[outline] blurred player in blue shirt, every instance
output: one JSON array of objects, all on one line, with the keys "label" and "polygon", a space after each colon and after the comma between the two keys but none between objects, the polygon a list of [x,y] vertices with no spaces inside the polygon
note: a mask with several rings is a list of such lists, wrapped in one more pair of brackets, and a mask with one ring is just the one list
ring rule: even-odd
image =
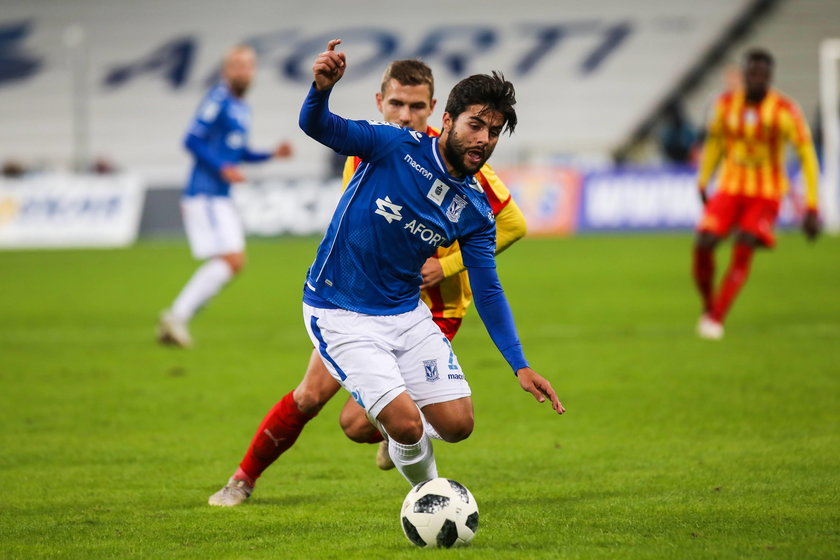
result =
[{"label": "blurred player in blue shirt", "polygon": [[245,242],[243,227],[230,196],[231,183],[243,182],[245,177],[237,166],[242,162],[256,163],[291,155],[291,145],[282,142],[273,152],[252,151],[248,146],[248,133],[251,117],[250,109],[243,99],[253,79],[256,57],[252,47],[240,45],[231,49],[224,59],[221,82],[212,88],[201,102],[184,141],[185,146],[194,158],[194,164],[182,200],[182,216],[193,256],[205,262],[198,268],[170,307],[161,314],[158,329],[158,338],[161,343],[189,348],[192,342],[187,326],[194,314],[222,289],[243,267]]},{"label": "blurred player in blue shirt", "polygon": [[530,368],[522,350],[510,310],[495,269],[495,223],[487,198],[473,177],[490,157],[504,128],[511,132],[516,124],[513,86],[499,75],[474,75],[458,83],[449,95],[439,139],[386,122],[346,120],[328,111],[329,94],[345,71],[345,54],[334,50],[340,40],[333,40],[312,66],[315,81],[301,111],[300,124],[305,133],[341,154],[359,156],[362,161],[337,207],[307,275],[304,291],[304,318],[309,336],[333,377],[342,384],[389,439],[389,453],[397,469],[412,485],[438,476],[430,436],[454,443],[469,436],[473,428],[473,410],[469,386],[448,340],[433,320],[428,307],[419,299],[422,265],[439,247],[459,242],[479,313],[489,334],[515,373],[520,386],[541,402],[548,399],[557,414],[565,411],[550,383]]}]

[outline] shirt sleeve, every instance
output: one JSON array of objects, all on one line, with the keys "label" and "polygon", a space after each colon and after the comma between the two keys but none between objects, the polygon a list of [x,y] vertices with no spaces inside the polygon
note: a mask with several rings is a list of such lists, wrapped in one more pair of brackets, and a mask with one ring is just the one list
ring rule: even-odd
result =
[{"label": "shirt sleeve", "polygon": [[215,99],[211,92],[201,103],[184,139],[184,146],[201,164],[219,172],[225,162],[210,150],[208,138],[211,130],[217,122],[224,110],[224,101]]},{"label": "shirt sleeve", "polygon": [[272,152],[260,151],[256,151],[252,150],[247,146],[242,152],[242,161],[253,163],[257,163],[266,161],[272,158],[273,154]]},{"label": "shirt sleeve", "polygon": [[723,120],[724,116],[722,100],[718,100],[714,107],[711,119],[707,128],[705,141],[704,142],[699,166],[697,182],[700,189],[705,190],[721,158],[723,146]]},{"label": "shirt sleeve", "polygon": [[815,150],[808,125],[796,105],[791,104],[782,119],[788,139],[796,151],[801,163],[805,187],[806,205],[809,210],[816,210],[818,205],[818,186],[819,168]]},{"label": "shirt sleeve", "polygon": [[466,268],[496,268],[495,258],[496,236],[495,220],[488,221],[487,225],[480,229],[463,237],[458,240],[461,251],[462,261]]},{"label": "shirt sleeve", "polygon": [[404,129],[395,124],[376,121],[357,121],[349,120],[334,114],[329,109],[328,104],[329,94],[333,90],[319,91],[312,85],[303,105],[299,119],[299,125],[306,134],[324,145],[343,155],[355,155],[366,161],[375,161],[389,152],[399,143],[410,139],[419,142],[408,129]]},{"label": "shirt sleeve", "polygon": [[[496,215],[496,243],[495,254],[497,255],[521,238],[527,233],[527,225],[523,214],[513,200],[509,198],[506,204]],[[465,270],[463,256],[459,246],[457,251],[454,251],[439,259],[445,278],[451,277]]]},{"label": "shirt sleeve", "polygon": [[474,297],[476,308],[489,335],[514,372],[524,367],[528,367],[515,325],[511,309],[504,293],[495,268],[469,268],[469,277]]}]

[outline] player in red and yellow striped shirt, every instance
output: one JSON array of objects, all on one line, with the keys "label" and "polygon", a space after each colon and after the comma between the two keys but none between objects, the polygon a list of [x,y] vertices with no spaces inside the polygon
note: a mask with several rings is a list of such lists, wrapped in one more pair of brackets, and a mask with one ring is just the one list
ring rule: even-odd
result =
[{"label": "player in red and yellow striped shirt", "polygon": [[[224,487],[209,498],[209,504],[219,506],[235,506],[244,502],[251,494],[258,478],[282,454],[293,445],[303,428],[340,389],[338,382],[329,374],[318,352],[313,351],[305,374],[297,388],[284,396],[263,418],[237,470]],[[435,106],[432,72],[423,62],[408,60],[393,62],[384,73],[381,89],[376,95],[377,106],[386,121],[435,135],[439,132],[427,126],[427,121]],[[423,283],[421,296],[430,307],[435,321],[450,341],[454,337],[471,302],[471,292],[459,249],[456,243],[453,247],[439,249],[436,255],[428,260],[422,269]],[[496,218],[497,240],[497,254],[526,233],[525,218],[512,200],[509,191],[486,164],[476,177],[484,189]],[[353,441],[375,443],[383,438],[370,423],[359,405],[350,398],[341,413],[341,426]],[[376,462],[382,468],[393,468],[386,447],[380,446]],[[359,162],[350,157],[345,168],[345,187]]]},{"label": "player in red and yellow striped shirt", "polygon": [[[775,246],[774,228],[781,200],[789,188],[784,164],[785,148],[790,142],[800,158],[806,189],[806,212],[802,228],[811,240],[819,233],[817,206],[818,163],[808,127],[795,102],[770,87],[774,60],[768,51],[756,49],[747,53],[744,68],[744,87],[723,94],[717,101],[709,124],[698,176],[698,185],[705,208],[700,222],[694,251],[693,274],[703,302],[703,313],[698,324],[698,336],[716,340],[723,336],[723,322],[736,296],[747,278],[755,248]],[[732,261],[718,291],[714,290],[714,251],[720,241],[734,230],[735,235]],[[707,198],[707,185],[721,158],[723,159],[714,196]]]}]

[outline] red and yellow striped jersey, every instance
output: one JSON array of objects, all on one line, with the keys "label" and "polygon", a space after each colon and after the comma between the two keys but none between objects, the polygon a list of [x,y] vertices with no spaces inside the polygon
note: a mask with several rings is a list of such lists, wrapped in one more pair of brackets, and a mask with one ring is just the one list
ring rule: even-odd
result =
[{"label": "red and yellow striped jersey", "polygon": [[742,195],[779,201],[788,190],[788,179],[784,164],[786,143],[790,143],[797,152],[801,162],[806,190],[806,204],[809,209],[817,209],[818,162],[808,126],[795,102],[772,88],[758,104],[747,103],[743,89],[724,93],[715,104],[702,154],[698,178],[699,188],[705,189],[722,156],[723,162],[718,179],[718,190],[732,195]]},{"label": "red and yellow striped jersey", "polygon": [[[472,300],[472,295],[467,274],[464,268],[457,241],[449,247],[439,247],[435,257],[440,259],[445,278],[441,283],[428,289],[421,291],[421,298],[429,307],[434,317],[463,318]],[[523,236],[526,228],[524,217],[513,202],[509,191],[489,165],[485,164],[476,176],[486,195],[493,212],[497,217],[497,252]],[[348,157],[343,171],[343,186],[346,187],[361,161],[358,157]],[[426,132],[429,136],[439,136],[439,131],[429,126]],[[500,219],[498,215],[505,210],[506,219]]]}]

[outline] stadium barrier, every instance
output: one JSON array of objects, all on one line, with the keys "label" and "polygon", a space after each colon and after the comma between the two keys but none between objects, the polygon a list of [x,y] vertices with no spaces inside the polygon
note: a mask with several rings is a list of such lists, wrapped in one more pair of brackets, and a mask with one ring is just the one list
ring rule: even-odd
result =
[{"label": "stadium barrier", "polygon": [[44,174],[16,179],[0,179],[0,248],[118,247],[132,244],[137,238],[144,194],[144,189],[140,180],[132,175],[85,176],[62,174]]},{"label": "stadium barrier", "polygon": [[[582,169],[566,166],[516,166],[496,170],[511,192],[525,216],[530,236],[552,236],[594,232],[687,231],[695,227],[700,215],[701,207],[695,184],[695,171],[688,168]],[[99,176],[56,175],[0,180],[0,248],[73,247],[117,247],[132,244],[138,236],[183,234],[179,208],[180,186],[162,185],[146,188],[137,177],[129,175]],[[247,233],[252,236],[319,235],[325,230],[341,192],[340,180],[267,178],[234,187],[233,194]],[[779,221],[782,228],[797,224],[803,210],[801,182],[795,175],[793,191],[783,202]]]}]

